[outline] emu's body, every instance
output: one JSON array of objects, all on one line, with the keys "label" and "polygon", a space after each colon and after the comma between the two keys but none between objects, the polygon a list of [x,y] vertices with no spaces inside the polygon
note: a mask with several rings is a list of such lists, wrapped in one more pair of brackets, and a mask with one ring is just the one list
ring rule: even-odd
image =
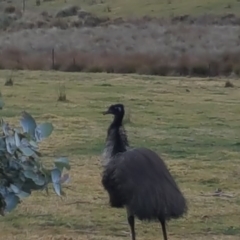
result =
[{"label": "emu's body", "polygon": [[[164,240],[167,240],[167,235],[165,227],[165,222],[173,218],[179,218],[187,211],[187,207],[185,199],[163,161],[156,153],[149,149],[145,148],[138,148],[130,149],[125,131],[122,125],[122,117],[120,114],[115,116],[113,123],[109,126],[104,157],[105,161],[102,182],[109,195],[110,205],[115,208],[121,208],[126,207],[128,214],[128,222],[130,226],[132,235],[132,240],[135,240],[134,220],[134,216],[141,220],[156,221],[160,221],[163,230]],[[123,109],[123,114],[124,116],[124,107]]]}]

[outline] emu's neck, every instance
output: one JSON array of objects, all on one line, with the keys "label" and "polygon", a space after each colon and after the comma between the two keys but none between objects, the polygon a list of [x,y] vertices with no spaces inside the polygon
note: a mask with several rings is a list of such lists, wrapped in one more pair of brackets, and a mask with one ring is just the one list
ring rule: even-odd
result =
[{"label": "emu's neck", "polygon": [[107,165],[115,155],[121,152],[125,152],[129,146],[129,145],[127,137],[126,132],[122,124],[122,118],[120,119],[115,117],[113,121],[109,127],[108,130],[105,147],[103,155],[103,165]]}]

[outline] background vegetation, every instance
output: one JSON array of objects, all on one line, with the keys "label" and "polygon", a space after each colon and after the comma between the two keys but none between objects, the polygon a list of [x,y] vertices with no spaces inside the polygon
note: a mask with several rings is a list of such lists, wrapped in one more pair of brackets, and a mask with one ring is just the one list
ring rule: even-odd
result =
[{"label": "background vegetation", "polygon": [[[28,0],[25,4],[25,10],[22,11],[22,1],[13,0],[7,1],[1,0],[0,5],[0,69],[20,69],[41,70],[54,69],[64,71],[104,72],[115,73],[133,73],[157,75],[186,76],[235,76],[240,74],[240,32],[239,28],[240,22],[240,2],[236,0],[208,0],[202,1],[180,0],[133,0],[129,1],[123,0],[84,0],[78,1],[64,0]],[[53,61],[52,52],[53,48],[55,52]]]}]

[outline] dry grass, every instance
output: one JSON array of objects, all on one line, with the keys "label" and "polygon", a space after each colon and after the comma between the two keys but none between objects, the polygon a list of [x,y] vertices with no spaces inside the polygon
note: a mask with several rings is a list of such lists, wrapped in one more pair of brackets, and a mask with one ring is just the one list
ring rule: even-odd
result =
[{"label": "dry grass", "polygon": [[59,84],[57,94],[58,96],[57,101],[64,102],[68,101],[67,100],[66,88],[64,84]]},{"label": "dry grass", "polygon": [[64,71],[105,72],[112,73],[134,73],[167,76],[219,76],[240,75],[240,34],[239,30],[240,18],[239,14],[240,4],[238,0],[210,0],[198,1],[186,0],[182,1],[174,0],[136,0],[125,1],[113,0],[92,0],[88,1],[82,0],[59,0],[43,1],[37,7],[35,0],[28,0],[24,13],[21,9],[20,1],[12,0],[10,5],[5,2],[0,2],[0,9],[4,9],[0,14],[0,69],[16,69],[45,70],[52,69],[51,54],[52,48],[55,48],[56,56],[54,69]]},{"label": "dry grass", "polygon": [[104,26],[93,28],[72,28],[64,30],[54,28],[50,29],[41,29],[23,30],[16,32],[5,33],[0,36],[0,68],[5,69],[20,69],[43,70],[52,68],[51,55],[52,48],[55,48],[55,65],[54,69],[65,71],[106,72],[113,73],[133,73],[159,75],[169,75],[212,76],[220,75],[227,76],[233,73],[236,75],[240,75],[240,37],[239,28],[231,25],[221,26],[211,25],[203,26],[196,24],[191,24],[183,23],[162,25],[156,21],[143,22]]},{"label": "dry grass", "polygon": [[[109,105],[116,102],[125,102],[131,111],[131,122],[126,125],[132,146],[147,146],[157,151],[162,155],[181,188],[189,201],[189,213],[184,219],[170,222],[168,226],[170,238],[174,240],[180,239],[193,240],[221,240],[238,240],[240,235],[239,220],[240,196],[239,183],[240,178],[239,155],[239,82],[232,80],[235,88],[224,88],[225,80],[207,79],[166,78],[130,75],[89,74],[50,72],[18,72],[15,76],[15,82],[13,87],[4,87],[4,81],[10,73],[6,71],[0,71],[1,90],[6,104],[5,108],[1,111],[1,115],[12,123],[16,122],[21,111],[28,110],[38,121],[49,120],[55,125],[55,131],[50,139],[40,147],[46,155],[46,161],[50,163],[52,157],[62,155],[68,155],[72,164],[70,189],[66,190],[68,196],[62,201],[51,192],[49,199],[44,193],[34,193],[32,197],[22,203],[17,210],[5,217],[0,219],[1,239],[49,239],[118,240],[129,239],[129,232],[124,211],[111,209],[107,205],[108,199],[100,183],[100,173],[99,158],[104,145],[107,127],[112,119],[100,114]],[[161,234],[158,224],[151,225],[137,222],[137,231],[139,240],[161,239]],[[58,87],[59,79],[63,80],[68,90],[68,102],[56,102],[56,91]],[[216,188],[221,188],[224,192],[234,194],[233,198],[201,196],[201,193],[206,194],[214,192]],[[82,203],[67,205],[80,200]]]}]

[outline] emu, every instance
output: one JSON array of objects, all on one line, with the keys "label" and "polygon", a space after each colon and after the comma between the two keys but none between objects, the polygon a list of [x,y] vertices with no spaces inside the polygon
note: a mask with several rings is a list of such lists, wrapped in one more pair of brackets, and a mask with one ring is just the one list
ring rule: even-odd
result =
[{"label": "emu", "polygon": [[127,218],[131,233],[132,240],[136,240],[135,227],[135,217],[142,221],[155,221],[160,222],[164,239],[168,240],[166,226],[167,221],[181,217],[186,213],[188,209],[186,200],[167,168],[163,160],[152,150],[145,148],[130,148],[127,136],[122,121],[125,113],[123,104],[116,104],[111,106],[102,114],[112,114],[114,118],[108,129],[107,133],[106,144],[103,155],[103,167],[102,184],[104,188],[108,193],[110,206],[114,208],[126,208],[127,212]]}]

